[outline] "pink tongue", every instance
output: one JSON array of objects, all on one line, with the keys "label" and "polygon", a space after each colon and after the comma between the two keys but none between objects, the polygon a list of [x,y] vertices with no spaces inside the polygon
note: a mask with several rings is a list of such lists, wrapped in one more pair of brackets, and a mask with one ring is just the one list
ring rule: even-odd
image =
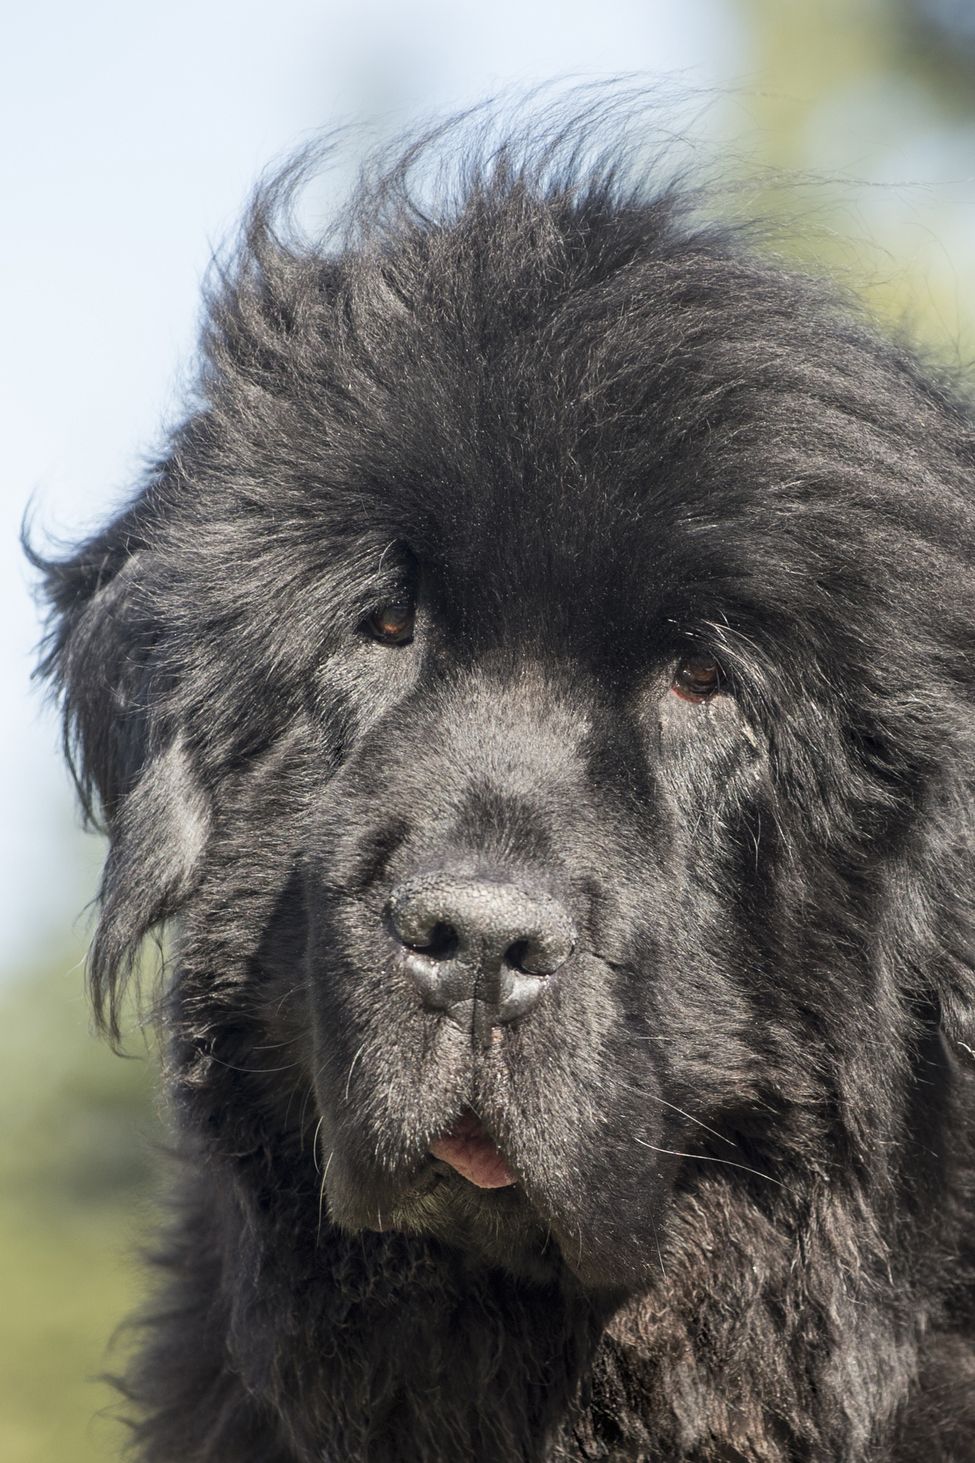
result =
[{"label": "pink tongue", "polygon": [[430,1153],[447,1163],[466,1179],[477,1187],[488,1189],[514,1185],[516,1181],[499,1150],[474,1117],[466,1115],[458,1119],[448,1134],[431,1144]]}]

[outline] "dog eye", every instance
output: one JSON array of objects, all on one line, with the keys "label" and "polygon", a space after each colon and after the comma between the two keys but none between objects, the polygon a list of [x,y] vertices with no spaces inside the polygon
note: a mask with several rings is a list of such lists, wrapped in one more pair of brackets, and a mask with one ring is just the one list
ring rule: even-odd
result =
[{"label": "dog eye", "polygon": [[711,657],[703,656],[690,656],[681,660],[677,665],[672,679],[671,688],[676,695],[688,701],[698,703],[703,702],[720,689],[724,682],[725,676],[719,663]]},{"label": "dog eye", "polygon": [[366,620],[365,628],[372,637],[381,643],[391,645],[400,645],[409,643],[413,637],[415,622],[415,607],[412,601],[404,599],[387,603],[375,610]]}]

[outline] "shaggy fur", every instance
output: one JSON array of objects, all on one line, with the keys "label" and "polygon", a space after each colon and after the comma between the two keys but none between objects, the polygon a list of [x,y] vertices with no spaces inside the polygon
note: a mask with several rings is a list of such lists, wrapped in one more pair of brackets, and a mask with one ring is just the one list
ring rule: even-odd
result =
[{"label": "shaggy fur", "polygon": [[[136,1455],[146,1463],[546,1463],[562,1460],[962,1463],[975,1458],[971,1120],[975,1001],[971,946],[973,715],[973,417],[961,396],[867,326],[826,288],[757,257],[736,233],[702,221],[678,187],[629,186],[610,166],[585,167],[574,133],[548,146],[496,150],[422,207],[410,189],[420,151],[368,175],[338,232],[314,246],[277,224],[293,178],[258,195],[236,259],[210,294],[196,403],[129,509],[69,558],[44,565],[55,614],[44,668],[62,697],[69,749],[86,809],[103,815],[111,841],[89,971],[96,1008],[114,1031],[119,994],[146,933],[175,919],[173,971],[162,1001],[169,1085],[181,1151],[177,1215],[159,1254],[161,1291],[130,1377]],[[531,1010],[479,1040],[423,998],[389,920],[393,891],[429,870],[518,888],[557,903],[576,943]],[[479,1189],[428,1151],[464,1112],[476,1114],[519,1182]],[[377,610],[416,605],[411,636],[376,638]]]}]

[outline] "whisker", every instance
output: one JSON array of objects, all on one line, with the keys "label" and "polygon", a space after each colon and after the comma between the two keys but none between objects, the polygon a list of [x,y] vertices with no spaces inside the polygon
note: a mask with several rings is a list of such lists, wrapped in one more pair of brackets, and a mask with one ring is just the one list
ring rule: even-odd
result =
[{"label": "whisker", "polygon": [[316,1240],[316,1249],[320,1243],[322,1228],[325,1190],[325,1186],[330,1165],[333,1158],[335,1150],[333,1148],[326,1163],[324,1171],[322,1175],[319,1197],[318,1216],[318,1224]]},{"label": "whisker", "polygon": [[[293,1103],[299,1091],[304,1086],[300,1078],[297,1081],[293,1082],[290,1088],[284,1116],[284,1128],[288,1128]],[[299,1117],[299,1129],[301,1132],[301,1151],[303,1151],[304,1134],[303,1134],[301,1117]]]},{"label": "whisker", "polygon": [[354,1056],[351,1064],[349,1070],[345,1087],[344,1100],[349,1102],[350,1086],[352,1077],[355,1066],[365,1047],[366,1042],[364,1041]]},{"label": "whisker", "polygon": [[655,1094],[629,1084],[621,1083],[620,1085],[633,1094],[659,1103],[677,1112],[684,1117],[728,1145],[737,1148],[737,1143],[688,1112],[666,1099]]},{"label": "whisker", "polygon": [[[279,1000],[276,1007],[276,1014],[279,1015],[282,1007],[285,1003],[289,999],[300,992],[302,987],[300,982],[287,989]],[[300,1037],[294,1037],[295,1041]]]},{"label": "whisker", "polygon": [[[305,1126],[305,1117],[309,1102],[312,1097],[314,1088],[312,1082],[305,1085],[298,1121],[299,1128],[304,1134]],[[296,1086],[295,1090],[301,1085],[300,1081]],[[289,1109],[290,1107],[290,1098],[289,1100]]]},{"label": "whisker", "polygon": [[660,1267],[662,1277],[666,1280],[666,1273],[661,1251],[656,1223],[651,1211],[649,1215],[654,1241]]},{"label": "whisker", "polygon": [[267,1051],[280,1049],[293,1044],[303,1038],[303,1034],[299,1034],[278,1042],[266,1043],[255,1045],[250,1048],[251,1051]]},{"label": "whisker", "polygon": [[675,1104],[655,1094],[645,1094],[652,1096],[654,1100],[672,1109],[728,1145],[734,1147],[738,1146],[733,1140],[711,1127],[702,1120],[687,1112]]},{"label": "whisker", "polygon": [[768,1174],[745,1165],[711,1155],[684,1152],[663,1148],[638,1138],[634,1138],[635,1142],[658,1153],[681,1157],[696,1161],[709,1161],[740,1169],[762,1178],[782,1188],[787,1191],[787,1186],[777,1179]]},{"label": "whisker", "polygon": [[224,1060],[211,1052],[210,1059],[225,1069],[248,1075],[267,1075],[292,1070],[300,1065],[298,1062],[291,1062],[278,1067],[256,1068],[246,1068]]},{"label": "whisker", "polygon": [[313,1139],[313,1159],[316,1172],[320,1172],[320,1168],[318,1154],[318,1141],[324,1118],[322,1114],[319,1119],[314,1132]]}]

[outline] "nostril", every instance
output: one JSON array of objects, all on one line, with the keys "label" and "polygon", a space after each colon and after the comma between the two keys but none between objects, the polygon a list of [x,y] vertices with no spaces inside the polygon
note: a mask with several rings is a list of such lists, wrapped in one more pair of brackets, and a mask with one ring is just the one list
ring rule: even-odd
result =
[{"label": "nostril", "polygon": [[386,913],[391,931],[399,943],[408,950],[439,958],[452,953],[456,949],[458,941],[456,931],[444,912],[436,907],[436,902],[413,897],[411,888],[407,885],[402,894],[398,890],[388,904]]},{"label": "nostril", "polygon": [[524,973],[529,973],[528,967],[525,963],[529,953],[530,944],[529,940],[520,940],[509,946],[504,955],[504,961],[509,967]]},{"label": "nostril", "polygon": [[443,960],[453,958],[459,946],[458,935],[452,926],[443,922],[437,922],[420,938],[403,939],[403,943],[410,949],[434,959]]},{"label": "nostril", "polygon": [[522,939],[512,944],[505,953],[504,962],[510,968],[525,974],[537,974],[548,973],[540,968],[545,963],[538,958],[539,953],[535,942],[529,939]]},{"label": "nostril", "polygon": [[553,974],[567,961],[573,952],[574,942],[560,931],[553,932],[550,938],[533,936],[513,942],[504,953],[504,963],[510,968],[527,975],[546,976]]}]

